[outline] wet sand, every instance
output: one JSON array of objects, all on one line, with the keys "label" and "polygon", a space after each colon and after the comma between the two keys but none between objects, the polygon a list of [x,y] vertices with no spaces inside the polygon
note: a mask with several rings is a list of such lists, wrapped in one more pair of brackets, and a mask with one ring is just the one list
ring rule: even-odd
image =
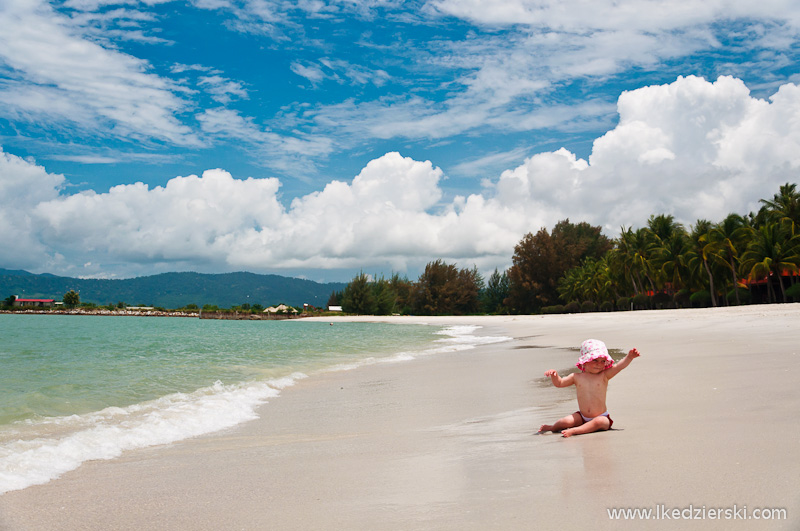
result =
[{"label": "wet sand", "polygon": [[[223,432],[170,445],[129,452],[116,460],[91,462],[47,484],[0,495],[0,528],[11,530],[86,529],[582,529],[800,529],[800,426],[794,417],[800,409],[800,388],[796,382],[800,360],[800,304],[718,309],[545,316],[434,318],[394,317],[388,321],[483,325],[480,334],[512,336],[513,341],[396,363],[323,374],[302,381],[262,407],[259,419]],[[574,389],[555,389],[542,374],[551,367],[563,374],[574,366],[580,341],[591,337],[604,340],[611,349],[638,348],[643,354],[609,384],[608,406],[615,423],[611,431],[564,439],[556,434],[536,435],[537,427],[576,410]],[[611,521],[607,508],[679,509],[685,516],[690,505],[703,521],[659,520]],[[751,520],[754,509],[785,508],[789,520]],[[737,520],[711,520],[710,509],[735,509]]]}]

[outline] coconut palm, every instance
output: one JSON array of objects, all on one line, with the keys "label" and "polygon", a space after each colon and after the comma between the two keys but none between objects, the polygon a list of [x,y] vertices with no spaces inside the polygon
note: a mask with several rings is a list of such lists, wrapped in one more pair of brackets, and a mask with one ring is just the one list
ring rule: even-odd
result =
[{"label": "coconut palm", "polygon": [[800,222],[800,192],[796,191],[797,184],[786,183],[780,187],[779,192],[774,195],[772,200],[759,200],[764,206],[767,219],[778,222],[791,224],[791,232],[795,233]]},{"label": "coconut palm", "polygon": [[685,231],[682,224],[676,222],[673,215],[659,214],[661,215],[651,215],[647,223],[648,227],[652,233],[658,240],[665,241],[673,237],[676,233],[680,233]]},{"label": "coconut palm", "polygon": [[659,239],[654,250],[654,263],[661,273],[662,277],[668,285],[667,287],[673,291],[677,291],[684,287],[687,283],[690,275],[687,263],[687,253],[689,249],[689,241],[688,236],[682,226],[679,225],[666,239]]},{"label": "coconut palm", "polygon": [[655,292],[656,288],[653,278],[653,266],[651,262],[653,246],[653,242],[650,231],[644,227],[634,231],[630,228],[623,229],[618,242],[618,248],[621,254],[621,258],[636,294],[647,290],[644,279],[650,284],[650,288]]},{"label": "coconut palm", "polygon": [[709,235],[713,225],[709,220],[699,219],[693,226],[689,235],[689,246],[686,256],[686,262],[695,279],[701,279],[705,273],[706,278],[707,277],[712,306],[717,307],[717,303],[716,292],[714,282],[714,278],[710,263],[712,259],[713,247],[708,241]]},{"label": "coconut palm", "polygon": [[557,289],[562,300],[567,303],[573,301],[590,301],[599,307],[606,301],[614,302],[616,295],[613,283],[611,278],[610,253],[606,253],[599,259],[589,257],[582,262],[580,266],[570,269],[559,281]]},{"label": "coconut palm", "polygon": [[783,272],[797,273],[800,266],[800,235],[792,233],[791,224],[774,222],[765,225],[754,231],[752,239],[747,249],[742,255],[742,261],[741,268],[751,281],[763,279],[767,279],[767,290],[769,303],[777,300],[770,276],[776,276],[781,289],[782,301],[786,301],[785,287],[782,280]]},{"label": "coconut palm", "polygon": [[708,239],[712,246],[711,250],[713,256],[730,269],[733,289],[735,294],[737,305],[741,304],[738,287],[739,283],[737,273],[739,257],[752,237],[752,230],[741,215],[731,213],[723,221],[713,226],[708,235]]},{"label": "coconut palm", "polygon": [[567,303],[579,299],[579,295],[582,291],[581,288],[582,266],[577,266],[567,271],[562,278],[559,279],[557,288],[560,298]]},{"label": "coconut palm", "polygon": [[585,265],[585,274],[584,293],[588,300],[592,300],[599,307],[604,301],[611,300],[612,296],[611,281],[609,277],[609,268],[607,254],[599,259],[588,259]]}]

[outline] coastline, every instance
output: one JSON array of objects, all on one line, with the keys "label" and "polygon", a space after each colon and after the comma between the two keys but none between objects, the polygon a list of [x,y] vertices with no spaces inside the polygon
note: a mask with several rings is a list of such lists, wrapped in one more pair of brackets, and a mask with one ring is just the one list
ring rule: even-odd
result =
[{"label": "coastline", "polygon": [[88,309],[77,308],[73,309],[55,309],[39,310],[35,309],[15,310],[11,311],[7,310],[0,310],[0,314],[17,315],[73,315],[96,316],[132,316],[147,317],[151,316],[164,317],[191,317],[198,318],[198,312],[187,312],[176,310],[119,310],[97,309]]},{"label": "coastline", "polygon": [[[330,372],[301,381],[261,408],[259,419],[225,431],[165,446],[132,451],[113,461],[94,461],[47,484],[0,495],[1,529],[235,529],[445,529],[528,528],[675,529],[676,520],[612,522],[605,510],[616,507],[717,508],[786,508],[788,521],[703,520],[702,529],[796,529],[799,521],[800,428],[790,420],[800,404],[793,377],[800,355],[799,304],[695,310],[668,310],[546,316],[452,317],[338,317],[310,318],[333,323],[346,320],[481,326],[480,334],[512,336],[512,341],[397,363],[364,366],[352,371]],[[643,355],[610,383],[608,401],[615,429],[565,440],[555,434],[535,435],[538,425],[575,410],[574,390],[552,388],[541,374],[550,367],[564,372],[574,366],[580,341],[590,337],[602,339],[613,349],[639,348]]]},{"label": "coastline", "polygon": [[210,310],[206,311],[195,310],[191,311],[175,310],[130,310],[126,309],[110,310],[103,308],[76,308],[74,309],[48,309],[0,310],[0,314],[19,315],[62,315],[85,316],[124,316],[147,317],[174,317],[225,320],[261,320],[268,321],[298,319],[304,317],[288,314],[254,313],[246,312]]}]

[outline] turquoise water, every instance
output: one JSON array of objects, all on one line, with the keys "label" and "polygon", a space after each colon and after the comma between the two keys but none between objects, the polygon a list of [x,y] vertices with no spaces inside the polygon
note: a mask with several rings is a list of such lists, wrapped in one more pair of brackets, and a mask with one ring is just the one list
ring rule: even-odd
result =
[{"label": "turquoise water", "polygon": [[426,326],[353,323],[335,324],[298,321],[224,321],[187,318],[14,315],[0,315],[0,366],[4,367],[0,375],[0,425],[20,420],[85,413],[112,406],[123,407],[177,392],[191,392],[217,383],[228,384],[279,377],[342,363],[354,362],[372,356],[386,356],[397,351],[399,344],[404,349],[419,349],[436,339],[438,329]]},{"label": "turquoise water", "polygon": [[257,409],[296,381],[327,370],[349,370],[365,364],[406,361],[422,355],[459,350],[506,339],[472,335],[477,327],[444,328],[421,325],[292,321],[227,321],[169,317],[25,315],[0,314],[0,494],[50,480],[90,459],[111,459],[130,449],[171,442],[224,429],[257,417]]}]

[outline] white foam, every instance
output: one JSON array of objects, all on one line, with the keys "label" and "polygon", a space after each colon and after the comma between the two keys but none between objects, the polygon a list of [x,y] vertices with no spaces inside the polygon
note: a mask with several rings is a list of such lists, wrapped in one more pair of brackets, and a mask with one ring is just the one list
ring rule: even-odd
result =
[{"label": "white foam", "polygon": [[24,433],[37,432],[45,435],[33,438],[7,439],[0,447],[0,494],[48,482],[90,460],[115,458],[127,450],[169,443],[221,430],[257,418],[256,408],[305,375],[300,372],[287,377],[265,382],[254,382],[235,385],[224,385],[220,382],[189,394],[176,393],[152,401],[123,408],[113,407],[87,414],[45,419],[40,421],[26,423]]},{"label": "white foam", "polygon": [[[124,407],[111,407],[92,413],[27,421],[0,432],[0,494],[48,482],[90,460],[113,459],[128,450],[169,443],[225,429],[256,418],[257,407],[307,375],[295,373],[289,376],[264,382],[253,382],[226,386],[219,382],[191,393],[176,393],[152,401]],[[444,337],[435,341],[436,346],[417,352],[400,352],[384,357],[372,357],[332,367],[328,371],[350,370],[377,363],[397,363],[412,360],[419,356],[472,349],[478,346],[508,341],[510,337],[474,335],[480,326],[452,326],[436,332]]]},{"label": "white foam", "polygon": [[361,367],[378,363],[398,363],[413,360],[420,356],[430,355],[439,353],[454,352],[476,348],[477,346],[509,341],[514,338],[503,336],[485,336],[477,335],[473,333],[483,327],[475,325],[460,325],[444,328],[434,333],[448,337],[435,340],[437,346],[425,349],[419,352],[401,352],[385,357],[371,357],[348,363],[343,363],[327,368],[325,372],[349,371]]},{"label": "white foam", "polygon": [[442,344],[448,345],[435,350],[439,352],[450,350],[454,351],[470,349],[474,348],[478,346],[503,342],[512,340],[512,337],[501,336],[475,335],[474,333],[483,327],[475,325],[461,325],[444,328],[436,334],[449,336],[435,341]]}]

